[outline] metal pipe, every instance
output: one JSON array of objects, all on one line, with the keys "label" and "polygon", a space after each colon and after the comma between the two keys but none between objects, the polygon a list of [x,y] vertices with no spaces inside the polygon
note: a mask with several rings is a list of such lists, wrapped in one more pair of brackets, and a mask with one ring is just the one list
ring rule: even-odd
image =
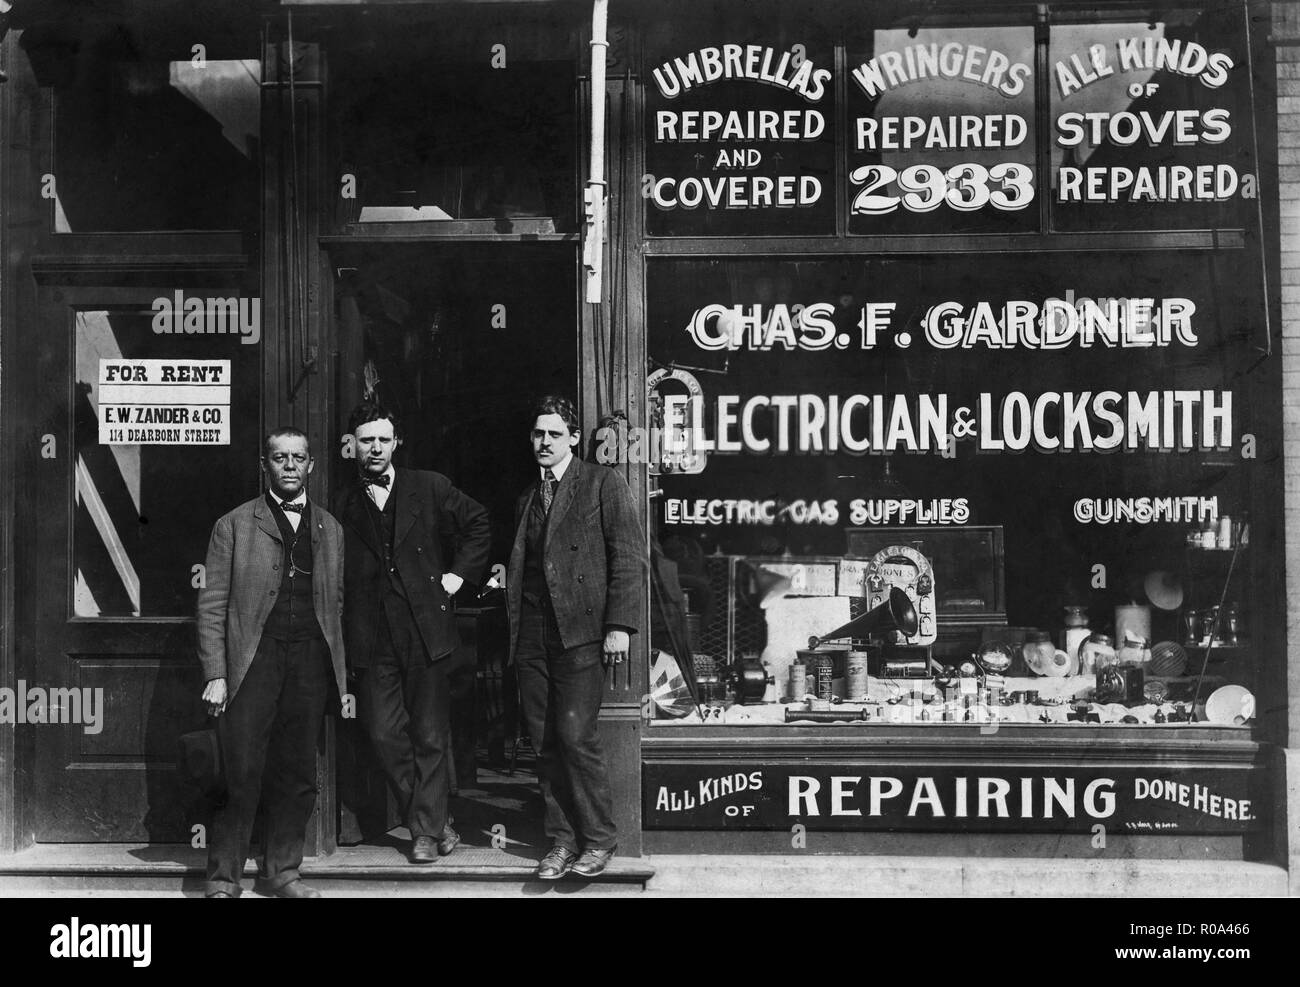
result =
[{"label": "metal pipe", "polygon": [[604,179],[606,97],[606,68],[608,0],[593,0],[591,51],[591,129],[589,175],[584,200],[587,227],[584,248],[584,265],[586,269],[586,287],[585,298],[588,303],[600,303],[602,295],[602,276],[605,227],[606,183]]}]

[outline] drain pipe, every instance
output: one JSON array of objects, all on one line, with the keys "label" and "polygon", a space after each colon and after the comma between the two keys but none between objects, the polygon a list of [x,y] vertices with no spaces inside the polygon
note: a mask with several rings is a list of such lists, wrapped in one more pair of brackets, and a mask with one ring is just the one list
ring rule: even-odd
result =
[{"label": "drain pipe", "polygon": [[586,275],[585,302],[597,304],[601,301],[605,232],[607,183],[604,179],[606,94],[606,68],[608,0],[593,0],[591,51],[591,123],[589,176],[584,195],[584,209],[586,220],[583,259]]}]

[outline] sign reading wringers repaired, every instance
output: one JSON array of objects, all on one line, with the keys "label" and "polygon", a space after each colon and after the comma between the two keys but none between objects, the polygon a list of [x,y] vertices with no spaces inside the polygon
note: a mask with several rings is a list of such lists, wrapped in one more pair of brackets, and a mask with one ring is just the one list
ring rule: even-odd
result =
[{"label": "sign reading wringers repaired", "polygon": [[645,764],[643,771],[644,819],[648,829],[786,829],[798,822],[813,830],[918,831],[1090,832],[1099,823],[1111,831],[1137,834],[1242,833],[1262,829],[1264,821],[1249,769],[1063,768],[1048,765],[986,766],[888,766],[860,764],[763,766],[717,761],[700,764]]}]

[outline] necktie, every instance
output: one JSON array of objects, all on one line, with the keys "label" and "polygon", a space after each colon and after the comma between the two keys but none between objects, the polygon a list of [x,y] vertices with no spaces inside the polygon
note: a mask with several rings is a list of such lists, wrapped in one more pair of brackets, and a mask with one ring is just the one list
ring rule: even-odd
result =
[{"label": "necktie", "polygon": [[361,478],[363,483],[377,485],[385,488],[389,486],[390,480],[390,476],[386,473],[375,476],[363,473]]},{"label": "necktie", "polygon": [[550,468],[546,468],[544,475],[542,489],[543,506],[546,513],[549,513],[554,497],[555,490],[558,482]]},{"label": "necktie", "polygon": [[298,503],[283,502],[279,505],[283,511],[301,514],[304,508],[304,504]]}]

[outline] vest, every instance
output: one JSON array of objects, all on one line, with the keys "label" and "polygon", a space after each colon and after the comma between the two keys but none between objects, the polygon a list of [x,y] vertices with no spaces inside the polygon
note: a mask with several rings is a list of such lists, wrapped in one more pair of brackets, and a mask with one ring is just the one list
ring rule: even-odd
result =
[{"label": "vest", "polygon": [[367,493],[363,492],[364,505],[373,528],[378,535],[379,544],[382,554],[382,567],[385,584],[383,591],[385,596],[391,594],[395,595],[404,601],[408,599],[400,578],[395,569],[394,543],[395,527],[393,507],[394,501],[394,494],[391,490],[382,510]]},{"label": "vest", "polygon": [[547,516],[543,508],[540,481],[526,519],[524,557],[521,589],[523,598],[535,607],[544,608],[550,605],[549,589],[546,583],[543,566],[544,561],[546,525]]},{"label": "vest", "polygon": [[296,533],[284,513],[268,494],[266,498],[281,534],[282,552],[280,567],[281,578],[275,602],[263,628],[263,634],[275,640],[287,642],[300,642],[324,637],[314,610],[312,567],[314,562],[311,540],[312,513],[309,503],[304,510]]}]

